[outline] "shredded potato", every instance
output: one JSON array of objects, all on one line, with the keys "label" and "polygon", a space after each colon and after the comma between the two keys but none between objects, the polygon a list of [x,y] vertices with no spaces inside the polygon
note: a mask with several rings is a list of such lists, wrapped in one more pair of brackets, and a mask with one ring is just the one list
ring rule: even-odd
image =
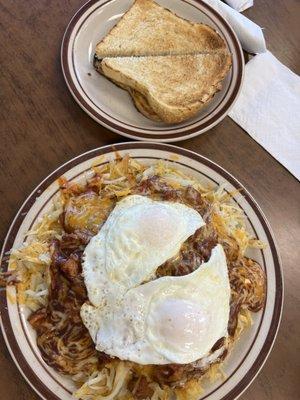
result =
[{"label": "shredded potato", "polygon": [[18,250],[14,250],[11,255],[8,269],[17,271],[20,282],[17,283],[18,295],[18,300],[20,304],[25,304],[33,311],[46,304],[48,292],[48,287],[50,283],[49,268],[50,262],[51,262],[48,243],[36,241]]},{"label": "shredded potato", "polygon": [[62,204],[60,198],[56,198],[53,203],[53,207],[50,212],[45,214],[35,225],[33,229],[27,232],[27,237],[32,236],[32,240],[42,242],[48,242],[54,238],[60,238],[62,233],[63,233],[63,229],[60,223],[59,218],[63,210]]},{"label": "shredded potato", "polygon": [[[53,240],[60,240],[66,231],[70,233],[81,231],[81,235],[95,235],[118,200],[125,196],[136,193],[137,186],[155,176],[170,189],[178,191],[191,187],[199,193],[206,203],[206,211],[203,217],[209,227],[215,231],[219,242],[224,246],[230,272],[231,268],[234,282],[236,273],[240,284],[244,284],[244,273],[253,266],[243,262],[243,275],[240,274],[239,260],[244,260],[248,248],[263,248],[264,244],[251,236],[247,229],[243,212],[232,199],[233,193],[228,193],[223,185],[216,188],[204,186],[199,182],[178,170],[173,162],[159,161],[154,165],[148,167],[127,156],[122,158],[116,153],[116,159],[99,166],[95,165],[91,168],[92,173],[86,177],[85,182],[69,182],[63,177],[59,179],[60,197],[54,201],[52,210],[45,215],[27,235],[25,244],[20,248],[12,251],[9,263],[9,271],[16,271],[19,281],[16,283],[19,303],[27,305],[31,311],[47,306],[51,278],[49,270],[51,263],[51,244]],[[179,400],[196,400],[203,391],[202,381],[224,379],[224,375],[220,367],[221,359],[209,366],[201,378],[189,379],[181,388],[164,385],[152,379],[153,367],[139,365],[124,361],[112,361],[93,369],[89,376],[79,372],[72,376],[79,388],[74,394],[76,398],[84,400],[135,400],[134,390],[129,390],[128,385],[134,376],[145,377],[151,390],[151,400],[170,400],[175,397]],[[233,344],[252,323],[251,313],[245,304],[238,309],[235,333],[226,345],[229,349]],[[263,284],[261,283],[260,289],[253,293],[263,299]],[[59,340],[59,346],[63,349],[64,343]],[[233,297],[241,294],[233,291]],[[102,156],[98,163],[105,160]],[[95,366],[95,359],[90,362]],[[230,267],[234,263],[234,268]]]},{"label": "shredded potato", "polygon": [[251,313],[248,309],[244,308],[242,308],[239,314],[238,322],[234,340],[237,340],[241,336],[243,332],[249,328],[253,323],[253,319],[252,318]]},{"label": "shredded potato", "polygon": [[179,400],[198,400],[200,396],[204,391],[204,390],[199,379],[193,379],[188,382],[185,386],[185,387],[181,389],[177,389],[175,392],[176,394],[176,398]]},{"label": "shredded potato", "polygon": [[[130,365],[123,362],[117,362],[119,363],[109,365],[104,368],[100,371],[95,371],[89,378],[82,386],[79,390],[75,392],[74,396],[79,399],[86,400],[114,400],[119,394],[119,398],[122,398],[122,392],[126,391],[125,386],[126,381],[129,377],[131,372],[130,369]],[[123,392],[123,397],[125,394]]]}]

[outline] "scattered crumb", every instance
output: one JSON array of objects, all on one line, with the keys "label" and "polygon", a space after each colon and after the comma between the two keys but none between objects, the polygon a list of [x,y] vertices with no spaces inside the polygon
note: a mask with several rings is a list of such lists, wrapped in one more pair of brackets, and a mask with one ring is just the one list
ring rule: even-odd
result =
[{"label": "scattered crumb", "polygon": [[179,155],[171,153],[170,155],[170,159],[173,161],[178,161],[180,159]]}]

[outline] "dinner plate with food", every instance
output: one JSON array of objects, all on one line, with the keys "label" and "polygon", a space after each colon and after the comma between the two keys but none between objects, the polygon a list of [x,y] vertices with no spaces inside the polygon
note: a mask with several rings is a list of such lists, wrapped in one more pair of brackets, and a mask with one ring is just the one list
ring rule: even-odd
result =
[{"label": "dinner plate with food", "polygon": [[110,399],[121,400],[232,400],[238,397],[252,381],[264,363],[273,345],[280,321],[283,295],[282,276],[279,257],[269,224],[252,196],[234,177],[212,161],[195,153],[166,144],[146,142],[130,142],[99,148],[80,155],[60,167],[46,178],[30,195],[19,210],[8,232],[1,254],[1,278],[4,289],[0,291],[1,325],[5,341],[16,364],[24,377],[41,398],[49,400],[81,399],[86,400]]},{"label": "dinner plate with food", "polygon": [[134,139],[171,142],[193,137],[208,130],[222,120],[228,113],[238,95],[242,83],[244,64],[242,49],[236,36],[229,24],[212,8],[203,1],[189,0],[108,0],[91,0],[77,12],[67,27],[62,43],[61,56],[62,70],[69,89],[76,101],[91,117],[104,126],[120,134]]}]

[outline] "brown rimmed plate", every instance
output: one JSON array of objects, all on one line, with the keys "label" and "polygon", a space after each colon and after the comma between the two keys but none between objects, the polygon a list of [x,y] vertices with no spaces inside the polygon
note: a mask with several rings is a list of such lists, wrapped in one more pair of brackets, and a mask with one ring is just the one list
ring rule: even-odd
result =
[{"label": "brown rimmed plate", "polygon": [[242,82],[244,67],[243,53],[237,37],[226,21],[212,8],[201,0],[156,0],[159,4],[170,9],[178,15],[191,21],[204,23],[210,25],[223,37],[232,56],[232,68],[223,82],[221,91],[216,94],[210,103],[193,118],[180,124],[170,125],[149,120],[136,110],[128,93],[118,87],[95,71],[93,67],[93,58],[95,46],[109,31],[129,8],[134,0],[91,0],[78,10],[68,25],[63,39],[61,51],[61,61],[63,73],[70,92],[79,105],[95,120],[109,129],[124,136],[138,140],[144,140],[164,142],[172,142],[194,137],[210,129],[222,120],[228,113],[238,95]]},{"label": "brown rimmed plate", "polygon": [[[179,169],[205,184],[216,186],[223,184],[227,191],[235,193],[233,201],[243,209],[247,219],[248,228],[253,236],[265,242],[267,246],[262,250],[253,250],[248,254],[263,266],[267,277],[267,296],[264,310],[254,315],[252,327],[247,330],[236,344],[224,364],[225,380],[219,380],[212,384],[207,384],[200,400],[232,400],[237,398],[253,380],[263,365],[273,345],[280,322],[283,297],[283,285],[280,261],[271,229],[261,210],[253,198],[240,182],[221,167],[203,156],[171,145],[146,142],[131,142],[102,147],[83,154],[67,162],[52,173],[34,190],[21,207],[10,228],[4,243],[1,256],[1,265],[3,270],[7,270],[7,255],[11,248],[18,248],[23,242],[27,231],[31,229],[37,219],[49,210],[58,190],[57,178],[63,175],[70,181],[85,179],[90,167],[105,163],[114,158],[116,149],[121,155],[128,154],[132,157],[150,165],[160,158],[174,162]],[[15,287],[9,287],[0,293],[1,326],[6,343],[17,366],[24,377],[31,386],[44,400],[66,400],[72,399],[73,384],[71,380],[57,373],[45,364],[36,345],[35,334],[27,322],[28,310],[22,305],[8,300],[16,296]]]}]

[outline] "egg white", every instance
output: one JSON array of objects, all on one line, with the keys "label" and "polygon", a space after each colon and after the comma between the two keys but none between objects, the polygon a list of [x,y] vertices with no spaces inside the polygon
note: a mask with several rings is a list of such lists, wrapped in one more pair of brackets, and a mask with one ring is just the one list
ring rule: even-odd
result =
[{"label": "egg white", "polygon": [[183,204],[164,201],[155,201],[143,196],[133,195],[125,198],[118,203],[97,235],[92,238],[85,250],[83,258],[83,274],[90,302],[95,306],[103,305],[108,302],[113,303],[129,289],[137,286],[151,278],[159,266],[178,253],[183,242],[187,240],[195,231],[205,224],[200,214],[195,210]]},{"label": "egg white", "polygon": [[99,307],[86,304],[82,306],[81,315],[84,323],[89,330],[98,350],[121,359],[128,360],[142,364],[163,364],[174,363],[183,364],[193,362],[207,355],[217,340],[227,335],[227,328],[229,312],[230,288],[225,254],[221,245],[217,245],[212,251],[210,259],[191,274],[181,277],[163,277],[127,290],[117,301],[107,303]]}]

